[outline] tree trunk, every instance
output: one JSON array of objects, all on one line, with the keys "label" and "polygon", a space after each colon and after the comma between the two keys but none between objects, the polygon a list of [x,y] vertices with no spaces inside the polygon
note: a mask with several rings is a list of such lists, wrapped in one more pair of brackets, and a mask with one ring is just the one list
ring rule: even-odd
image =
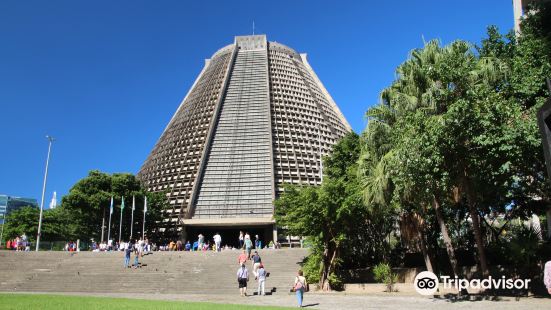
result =
[{"label": "tree trunk", "polygon": [[337,251],[337,247],[335,247],[335,248],[332,252],[331,258],[328,265],[327,272],[327,277],[325,281],[324,285],[322,288],[322,290],[327,291],[331,291],[332,289],[331,285],[328,278],[332,272],[334,272],[335,265],[336,263]]},{"label": "tree trunk", "polygon": [[431,261],[430,256],[429,256],[425,240],[423,234],[421,230],[418,230],[418,236],[420,243],[420,247],[423,255],[427,270],[434,273],[433,267]]},{"label": "tree trunk", "polygon": [[484,278],[488,277],[489,275],[486,256],[485,257],[484,244],[483,237],[481,232],[479,215],[477,211],[475,194],[473,192],[467,177],[466,175],[463,179],[463,186],[467,195],[467,199],[469,207],[469,212],[472,222],[473,230],[475,238],[481,271]]},{"label": "tree trunk", "polygon": [[321,266],[320,279],[318,284],[321,289],[324,290],[326,282],[328,282],[328,274],[329,264],[328,260],[330,253],[330,246],[329,241],[325,241],[324,244],[324,251],[322,257]]},{"label": "tree trunk", "polygon": [[451,239],[449,236],[447,228],[445,224],[444,218],[442,213],[440,204],[436,197],[433,194],[433,205],[443,238],[444,242],[450,262],[451,267],[455,277],[459,276],[458,273],[457,261]]},{"label": "tree trunk", "polygon": [[472,221],[473,229],[478,252],[481,271],[484,278],[488,277],[489,273],[486,256],[485,255],[483,238],[481,233],[479,217],[478,213],[475,207],[469,202],[469,211]]}]

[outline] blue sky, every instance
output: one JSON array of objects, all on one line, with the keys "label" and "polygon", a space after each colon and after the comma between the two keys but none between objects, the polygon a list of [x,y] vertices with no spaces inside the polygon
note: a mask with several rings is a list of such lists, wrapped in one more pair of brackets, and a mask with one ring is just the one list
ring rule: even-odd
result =
[{"label": "blue sky", "polygon": [[422,46],[424,40],[437,38],[446,44],[458,38],[479,43],[488,25],[498,25],[503,33],[513,27],[512,1],[499,0],[429,1],[139,1],[27,1],[6,0],[0,2],[0,141],[0,193],[40,199],[47,147],[46,133],[58,138],[53,146],[46,198],[48,203],[54,189],[61,196],[67,193],[72,185],[93,169],[109,172],[137,172],[204,64],[204,59],[209,57],[218,49],[233,42],[233,36],[251,34],[254,19],[257,33],[267,34],[268,40],[281,42],[299,51],[308,53],[310,63],[356,132],[362,131],[366,124],[363,115],[369,106],[377,103],[379,92],[393,81],[395,67],[405,60],[410,50]]}]

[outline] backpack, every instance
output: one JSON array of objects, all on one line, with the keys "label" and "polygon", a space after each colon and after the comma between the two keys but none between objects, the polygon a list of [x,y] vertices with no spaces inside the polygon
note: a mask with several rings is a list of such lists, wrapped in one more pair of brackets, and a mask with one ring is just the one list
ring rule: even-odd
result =
[{"label": "backpack", "polygon": [[302,289],[304,292],[308,292],[309,290],[307,283],[306,286],[301,280],[300,282],[300,278],[297,277],[298,282],[294,285],[293,290],[295,292]]}]

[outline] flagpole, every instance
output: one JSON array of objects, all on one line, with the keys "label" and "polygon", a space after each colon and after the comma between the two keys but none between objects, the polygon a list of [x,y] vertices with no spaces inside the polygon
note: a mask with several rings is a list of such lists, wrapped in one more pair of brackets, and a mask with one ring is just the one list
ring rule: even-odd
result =
[{"label": "flagpole", "polygon": [[132,214],[131,217],[131,224],[130,237],[130,241],[132,240],[133,232],[133,220],[134,216],[133,215],[135,208],[135,197],[133,194]]},{"label": "flagpole", "polygon": [[124,207],[124,196],[122,197],[121,212],[120,220],[119,235],[119,244],[121,243],[122,237],[121,239],[122,235],[122,219]]},{"label": "flagpole", "polygon": [[145,241],[145,223],[147,208],[147,196],[145,196],[144,201],[145,201],[144,204],[144,213],[143,222],[142,233],[142,237]]},{"label": "flagpole", "polygon": [[105,207],[103,208],[104,210],[102,220],[102,225],[101,238],[100,242],[101,244],[104,240],[104,236],[105,222]]},{"label": "flagpole", "polygon": [[109,218],[108,233],[108,243],[110,239],[111,222],[112,215],[113,211],[113,196],[111,197],[110,212]]}]

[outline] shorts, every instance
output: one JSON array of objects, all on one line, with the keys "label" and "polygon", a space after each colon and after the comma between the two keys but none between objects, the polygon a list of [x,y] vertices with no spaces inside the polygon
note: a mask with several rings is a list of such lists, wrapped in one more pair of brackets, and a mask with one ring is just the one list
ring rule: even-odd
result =
[{"label": "shorts", "polygon": [[247,286],[247,279],[245,278],[240,278],[239,280],[238,278],[239,288],[246,288]]}]

